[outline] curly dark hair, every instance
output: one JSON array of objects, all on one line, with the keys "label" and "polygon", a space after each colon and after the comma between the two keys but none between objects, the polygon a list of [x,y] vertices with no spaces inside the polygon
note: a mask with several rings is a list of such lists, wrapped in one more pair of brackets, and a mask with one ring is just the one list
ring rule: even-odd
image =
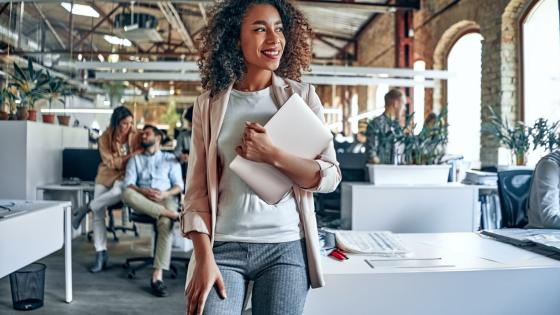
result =
[{"label": "curly dark hair", "polygon": [[210,92],[212,96],[216,95],[233,83],[243,79],[246,69],[241,49],[237,44],[240,37],[242,20],[250,7],[257,4],[270,4],[277,9],[282,20],[286,42],[280,64],[275,73],[284,78],[300,81],[302,71],[308,71],[312,56],[311,48],[312,30],[307,18],[287,0],[225,0],[217,3],[209,12],[210,18],[208,24],[201,33],[200,57],[197,63],[200,69],[202,87]]}]

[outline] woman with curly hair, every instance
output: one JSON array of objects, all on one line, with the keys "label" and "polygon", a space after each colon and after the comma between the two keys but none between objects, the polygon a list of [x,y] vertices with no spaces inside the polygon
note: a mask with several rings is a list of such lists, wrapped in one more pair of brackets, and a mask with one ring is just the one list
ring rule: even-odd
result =
[{"label": "woman with curly hair", "polygon": [[[275,147],[263,126],[294,92],[299,94],[322,121],[323,107],[313,87],[299,82],[302,70],[307,69],[311,59],[311,29],[304,15],[287,0],[227,0],[218,3],[211,12],[211,19],[202,34],[201,56],[199,63],[205,93],[198,97],[194,107],[192,126],[192,139],[187,175],[187,189],[181,221],[183,234],[193,241],[194,248],[187,274],[186,302],[188,314],[241,314],[244,302],[252,292],[252,314],[302,314],[309,287],[323,287],[317,229],[313,205],[313,192],[331,192],[336,188],[341,178],[332,141],[316,160],[299,158]],[[293,189],[276,204],[270,205],[261,199],[235,174],[230,170],[229,165],[236,155],[276,167],[293,181]]]}]

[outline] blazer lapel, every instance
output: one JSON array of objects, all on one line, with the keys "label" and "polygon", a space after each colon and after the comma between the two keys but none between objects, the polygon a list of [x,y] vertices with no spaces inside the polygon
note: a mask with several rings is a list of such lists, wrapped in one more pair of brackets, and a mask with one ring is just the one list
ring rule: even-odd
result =
[{"label": "blazer lapel", "polygon": [[208,194],[210,198],[210,204],[212,216],[212,235],[213,237],[215,227],[217,206],[218,186],[218,164],[217,141],[223,122],[227,108],[231,91],[233,85],[230,85],[226,90],[215,97],[211,98],[209,106],[210,140],[207,159],[208,159],[207,166],[208,172],[207,176],[208,184]]},{"label": "blazer lapel", "polygon": [[284,79],[280,77],[273,73],[272,78],[272,89],[275,103],[278,109],[279,108],[288,100],[292,93],[290,86],[286,83]]}]

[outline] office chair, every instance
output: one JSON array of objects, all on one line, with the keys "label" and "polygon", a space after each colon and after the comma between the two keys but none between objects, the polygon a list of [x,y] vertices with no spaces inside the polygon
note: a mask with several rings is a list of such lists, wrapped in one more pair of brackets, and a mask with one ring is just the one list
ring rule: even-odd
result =
[{"label": "office chair", "polygon": [[[157,220],[148,215],[136,211],[130,207],[125,205],[128,210],[129,216],[129,221],[136,223],[143,224],[151,224],[154,235],[152,242],[153,242],[152,251],[151,256],[143,256],[139,257],[127,258],[124,264],[123,263],[123,268],[128,269],[127,277],[131,279],[135,278],[136,272],[140,270],[153,265],[155,254],[158,234],[157,227]],[[185,270],[189,262],[189,258],[171,256],[171,265],[170,263],[171,278],[176,278],[178,273],[177,268],[173,265],[173,261],[177,261],[185,263]],[[133,268],[130,263],[135,263],[137,262],[141,263],[137,266]]]},{"label": "office chair", "polygon": [[528,223],[527,214],[528,201],[533,174],[533,170],[507,170],[507,171],[498,171],[498,180],[497,184],[498,188],[498,192],[502,214],[502,227],[507,228],[523,228]]},{"label": "office chair", "polygon": [[[113,211],[118,210],[122,210],[124,214],[125,208],[122,202],[119,202],[115,204],[107,207],[108,216],[109,218],[109,222],[105,230],[113,234],[113,239],[115,242],[119,242],[119,239],[116,234],[116,231],[121,230],[124,234],[128,231],[134,232],[134,236],[137,237],[139,236],[138,230],[136,224],[133,222],[132,228],[124,225],[115,225],[114,214],[113,216]],[[93,231],[89,231],[87,234],[87,240],[91,242]]]},{"label": "office chair", "polygon": [[[341,172],[343,182],[363,182],[367,181],[367,175],[366,164],[367,158],[365,153],[337,153],[337,159]],[[339,185],[334,192],[323,194],[315,194],[315,199],[316,209],[318,213],[325,213],[326,208],[341,211],[341,187]]]}]

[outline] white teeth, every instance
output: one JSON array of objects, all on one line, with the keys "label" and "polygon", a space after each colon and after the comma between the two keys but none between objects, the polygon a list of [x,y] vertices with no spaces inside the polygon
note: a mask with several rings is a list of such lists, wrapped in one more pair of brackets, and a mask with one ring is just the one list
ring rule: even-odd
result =
[{"label": "white teeth", "polygon": [[262,51],[263,53],[264,54],[268,56],[275,57],[273,56],[277,56],[279,55],[279,51]]}]

